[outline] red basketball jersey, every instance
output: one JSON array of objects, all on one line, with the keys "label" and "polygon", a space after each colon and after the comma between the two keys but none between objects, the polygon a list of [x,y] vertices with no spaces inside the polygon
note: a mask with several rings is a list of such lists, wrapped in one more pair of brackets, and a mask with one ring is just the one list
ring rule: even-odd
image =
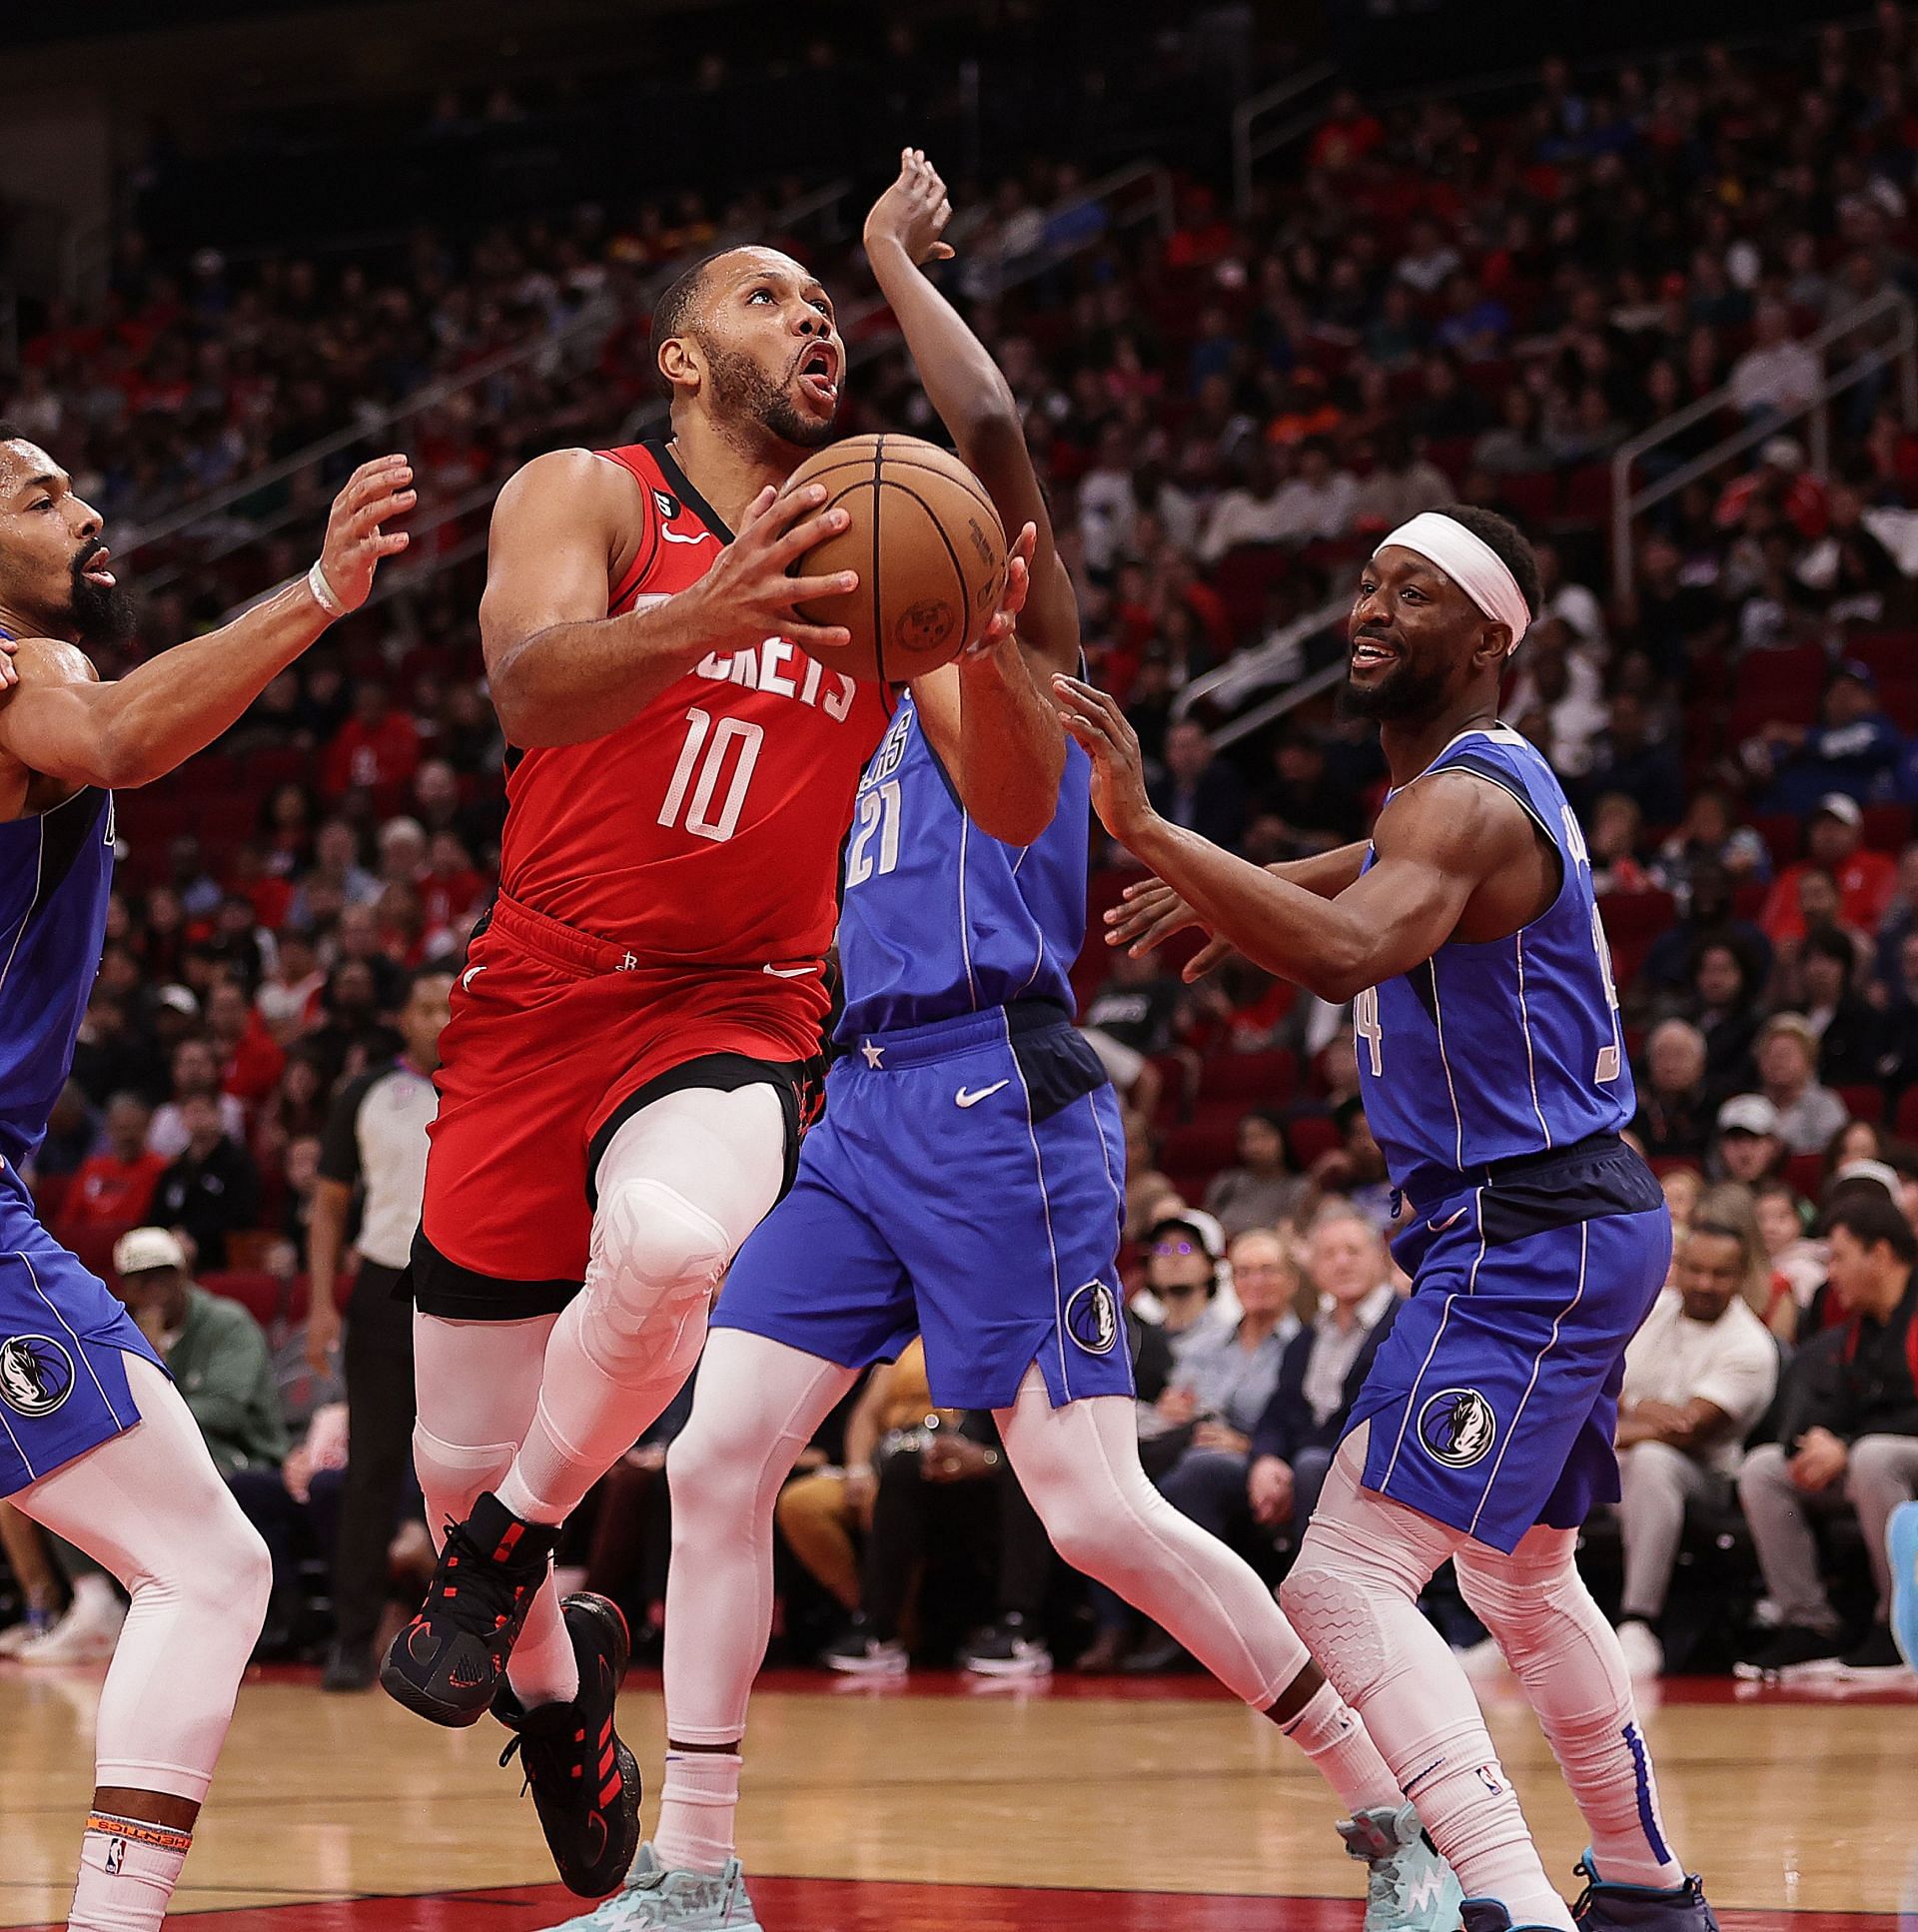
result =
[{"label": "red basketball jersey", "polygon": [[[835,926],[837,860],[859,777],[887,722],[881,687],[832,670],[776,636],[751,649],[708,656],[620,728],[584,744],[524,750],[511,766],[501,853],[501,889],[524,906],[630,950],[635,965],[804,966],[824,958]],[[629,471],[638,484],[645,526],[633,563],[611,592],[612,614],[682,590],[704,576],[731,535],[660,444],[598,453]]]}]

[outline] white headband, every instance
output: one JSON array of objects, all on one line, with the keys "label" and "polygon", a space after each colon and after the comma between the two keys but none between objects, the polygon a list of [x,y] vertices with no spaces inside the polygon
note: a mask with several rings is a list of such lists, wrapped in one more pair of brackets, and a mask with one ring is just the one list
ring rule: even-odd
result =
[{"label": "white headband", "polygon": [[1423,511],[1386,536],[1377,547],[1398,546],[1414,551],[1441,569],[1485,616],[1508,627],[1511,649],[1515,649],[1529,624],[1532,613],[1514,577],[1504,560],[1474,532],[1452,517],[1437,511]]}]

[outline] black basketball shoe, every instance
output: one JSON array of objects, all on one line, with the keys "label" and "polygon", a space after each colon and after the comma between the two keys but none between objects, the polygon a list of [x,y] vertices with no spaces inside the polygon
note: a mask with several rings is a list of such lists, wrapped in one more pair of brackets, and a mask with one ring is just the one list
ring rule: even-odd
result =
[{"label": "black basketball shoe", "polygon": [[614,1703],[630,1652],[627,1624],[618,1606],[598,1594],[576,1593],[564,1599],[563,1614],[577,1660],[580,1689],[573,1701],[525,1708],[503,1679],[490,1706],[495,1717],[515,1733],[500,1757],[502,1766],[517,1754],[560,1879],[582,1897],[598,1897],[619,1887],[638,1848],[641,1781],[635,1758],[614,1731]]},{"label": "black basketball shoe", "polygon": [[525,1521],[508,1511],[491,1492],[481,1492],[466,1521],[449,1526],[437,1569],[419,1613],[395,1638],[379,1671],[381,1684],[397,1701],[431,1721],[449,1727],[468,1727],[488,1710],[534,1597],[547,1574],[558,1529]]}]

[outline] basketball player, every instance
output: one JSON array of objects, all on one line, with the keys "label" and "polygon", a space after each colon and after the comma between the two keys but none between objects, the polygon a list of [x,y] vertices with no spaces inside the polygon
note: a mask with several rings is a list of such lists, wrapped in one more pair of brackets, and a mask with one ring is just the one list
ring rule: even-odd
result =
[{"label": "basketball player", "polygon": [[1573,1922],[1544,1874],[1463,1672],[1415,1600],[1445,1559],[1524,1686],[1593,1835],[1578,1918],[1588,1927],[1711,1927],[1703,1891],[1669,1849],[1622,1653],[1573,1566],[1575,1530],[1593,1504],[1618,1497],[1613,1428],[1625,1346],[1665,1279],[1671,1232],[1658,1183],[1619,1137],[1635,1106],[1583,835],[1544,757],[1495,717],[1500,678],[1540,596],[1531,548],[1505,519],[1472,507],[1423,513],[1388,536],[1364,568],[1349,623],[1349,703],[1379,721],[1394,785],[1370,840],[1276,876],[1159,819],[1146,800],[1137,739],[1113,701],[1075,678],[1056,680],[1062,715],[1094,760],[1093,798],[1104,824],[1159,876],[1114,928],[1147,943],[1191,922],[1335,1004],[1352,999],[1365,1109],[1405,1203],[1395,1252],[1416,1290],[1368,1378],[1282,1600],[1379,1745],[1466,1887],[1470,1930]]},{"label": "basketball player", "polygon": [[[1023,772],[1024,817],[1045,829],[1023,847],[987,836],[968,817],[930,723],[948,671],[905,700],[861,780],[838,932],[846,1000],[824,1122],[807,1137],[794,1190],[742,1247],[720,1296],[687,1427],[668,1455],[675,1535],[665,1619],[668,1752],[658,1839],[642,1849],[624,1890],[568,1932],[750,1932],[756,1923],[732,1846],[747,1698],[771,1631],[774,1499],[800,1449],[865,1369],[922,1336],[934,1404],[994,1411],[1018,1478],[1065,1559],[1128,1595],[1306,1749],[1357,1816],[1342,1830],[1374,1870],[1369,1924],[1451,1932],[1459,1897],[1368,1738],[1249,1566],[1166,1503],[1142,1472],[1117,1270],[1125,1149],[1116,1101],[1099,1061],[1071,1024],[1070,968],[1083,942],[1088,852],[1088,760],[1068,749],[1036,680],[1030,700],[1053,734]],[[864,229],[869,258],[934,406],[1007,523],[1031,523],[1038,537],[1020,637],[1039,670],[1080,665],[1077,611],[1010,391],[982,345],[921,271],[951,213],[941,181],[912,150]]]},{"label": "basketball player", "polygon": [[[387,1653],[381,1680],[394,1697],[440,1724],[466,1725],[491,1709],[511,1730],[560,1877],[587,1897],[616,1886],[637,1846],[637,1771],[612,1724],[627,1635],[614,1605],[589,1594],[558,1603],[548,1573],[558,1525],[677,1393],[701,1349],[709,1295],[741,1242],[790,1182],[825,1016],[837,859],[861,771],[889,721],[891,695],[830,665],[848,631],[800,618],[797,606],[855,589],[857,575],[789,575],[812,546],[848,522],[819,484],[780,495],[791,471],[831,437],[845,358],[827,294],[798,263],[772,249],[742,247],[701,262],[664,295],[652,320],[657,364],[672,398],[670,441],[608,452],[562,451],[537,458],[507,483],[495,510],[480,628],[492,693],[510,750],[500,890],[454,991],[412,1276],[417,1316],[415,1457],[431,1523],[450,1529],[424,1607]],[[1040,829],[1004,804],[1057,730],[1009,640],[1035,538],[1016,537],[1004,601],[972,655],[927,700],[931,728],[981,825],[1015,839]]]},{"label": "basketball player", "polygon": [[217,1471],[189,1411],[121,1302],[41,1228],[19,1170],[39,1145],[67,1073],[103,943],[115,848],[114,789],[156,780],[229,728],[271,680],[368,594],[378,562],[408,541],[381,526],[415,501],[405,459],[391,456],[357,471],[334,504],[321,557],[308,575],[225,627],[167,650],[116,681],[100,682],[82,647],[124,633],[128,610],[111,571],[100,516],[74,493],[69,477],[39,447],[0,429],[0,636],[10,640],[19,682],[0,696],[0,1496],[113,1571],[132,1601],[100,1698],[96,1736],[96,1783],[68,1925],[78,1932],[137,1932],[160,1925],[187,1853],[244,1670],[264,1618],[270,1579],[267,1551]]}]

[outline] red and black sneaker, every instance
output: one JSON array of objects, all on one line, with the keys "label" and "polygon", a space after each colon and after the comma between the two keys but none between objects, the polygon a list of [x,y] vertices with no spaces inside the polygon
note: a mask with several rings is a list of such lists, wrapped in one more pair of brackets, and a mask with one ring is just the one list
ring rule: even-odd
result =
[{"label": "red and black sneaker", "polygon": [[517,1753],[559,1876],[569,1889],[583,1897],[598,1897],[619,1887],[638,1849],[641,1781],[636,1761],[614,1730],[614,1702],[628,1662],[629,1640],[626,1619],[614,1603],[592,1592],[569,1595],[561,1606],[578,1665],[579,1689],[574,1701],[524,1708],[503,1680],[492,1702],[493,1714],[515,1734],[501,1755],[501,1765]]},{"label": "red and black sneaker", "polygon": [[491,1492],[481,1492],[465,1522],[449,1525],[438,1567],[420,1611],[395,1638],[381,1666],[380,1683],[397,1701],[436,1724],[465,1728],[479,1720],[489,1708],[534,1597],[546,1577],[558,1531],[552,1526],[526,1522],[506,1509]]}]

